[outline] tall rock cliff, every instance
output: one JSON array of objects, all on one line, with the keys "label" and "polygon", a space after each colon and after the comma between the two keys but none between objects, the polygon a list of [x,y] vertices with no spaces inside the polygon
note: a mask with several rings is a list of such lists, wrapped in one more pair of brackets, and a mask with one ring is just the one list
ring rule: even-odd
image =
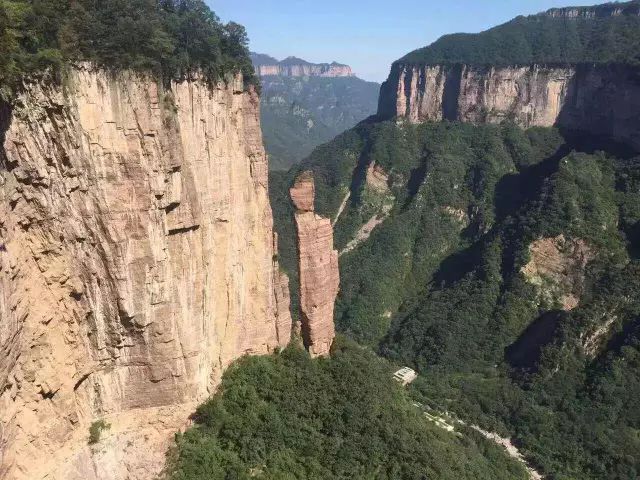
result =
[{"label": "tall rock cliff", "polygon": [[[278,272],[267,187],[267,160],[262,146],[257,93],[244,90],[241,76],[213,87],[199,81],[174,83],[166,90],[147,78],[124,73],[116,75],[79,68],[70,73],[63,87],[44,83],[29,83],[12,110],[2,111],[4,149],[0,171],[0,468],[0,479],[150,479],[161,470],[169,440],[183,426],[196,405],[214,391],[226,366],[244,354],[263,354],[288,343],[291,329],[286,278]],[[97,445],[88,446],[89,426],[100,418],[110,425]]]},{"label": "tall rock cliff", "polygon": [[585,7],[572,7],[549,10],[536,15],[522,16],[480,33],[445,35],[430,45],[411,52],[393,64],[389,78],[382,88],[378,111],[381,118],[404,118],[412,122],[448,120],[475,123],[496,123],[509,119],[524,128],[535,126],[548,127],[552,126],[610,138],[640,150],[640,66],[638,54],[640,45],[640,1],[635,0]]},{"label": "tall rock cliff", "polygon": [[350,77],[354,75],[349,65],[340,64],[336,62],[315,64],[296,57],[289,57],[281,61],[267,55],[253,53],[251,56],[256,73],[262,77],[267,76],[302,77],[314,76],[317,77]]},{"label": "tall rock cliff", "polygon": [[335,336],[334,315],[334,306],[339,288],[338,252],[333,248],[333,228],[330,220],[317,215],[314,210],[315,186],[312,174],[306,172],[299,176],[290,191],[291,198],[296,209],[295,218],[297,230],[297,239],[299,259],[300,291],[300,304],[303,340],[312,357],[324,356],[328,355]]},{"label": "tall rock cliff", "polygon": [[640,68],[628,66],[582,65],[558,67],[540,65],[499,67],[477,67],[466,65],[419,65],[395,63],[389,77],[382,87],[378,113],[383,118],[403,118],[413,123],[447,120],[475,123],[498,123],[504,120],[510,120],[525,128],[536,126],[550,127],[555,125],[571,130],[577,130],[613,138],[640,148]]}]

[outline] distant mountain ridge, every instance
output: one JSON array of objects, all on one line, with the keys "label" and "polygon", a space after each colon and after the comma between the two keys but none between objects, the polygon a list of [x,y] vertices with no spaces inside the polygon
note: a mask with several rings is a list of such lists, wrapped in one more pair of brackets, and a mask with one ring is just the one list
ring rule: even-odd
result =
[{"label": "distant mountain ridge", "polygon": [[251,59],[257,74],[261,77],[270,76],[278,76],[297,77],[312,76],[333,78],[336,77],[352,77],[354,75],[350,66],[336,62],[315,64],[294,56],[290,56],[281,61],[275,58],[265,54],[251,53]]},{"label": "distant mountain ridge", "polygon": [[315,64],[294,56],[290,56],[281,61],[267,54],[250,53],[251,59],[262,84],[261,107],[261,120],[265,147],[270,157],[270,170],[287,170],[310,154],[314,148],[330,140],[376,112],[380,85],[357,78],[349,66],[335,62]]}]

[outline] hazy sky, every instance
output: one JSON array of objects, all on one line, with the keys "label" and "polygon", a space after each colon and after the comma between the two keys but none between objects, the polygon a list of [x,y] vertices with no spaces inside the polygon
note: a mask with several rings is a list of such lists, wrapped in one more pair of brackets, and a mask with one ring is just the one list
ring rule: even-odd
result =
[{"label": "hazy sky", "polygon": [[359,77],[380,82],[386,78],[391,63],[413,49],[430,44],[443,34],[459,32],[477,32],[504,22],[518,15],[535,13],[554,7],[581,4],[606,3],[586,0],[326,0],[206,0],[223,21],[233,20],[246,26],[251,42],[252,51],[269,54],[279,59],[292,55],[314,62],[336,61],[351,65]]}]

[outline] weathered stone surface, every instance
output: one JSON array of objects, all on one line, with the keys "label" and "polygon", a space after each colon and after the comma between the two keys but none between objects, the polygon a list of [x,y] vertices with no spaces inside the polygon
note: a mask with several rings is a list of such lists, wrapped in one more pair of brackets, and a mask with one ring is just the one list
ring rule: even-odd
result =
[{"label": "weathered stone surface", "polygon": [[529,247],[530,260],[522,269],[522,273],[529,282],[538,287],[540,300],[550,306],[558,302],[564,311],[571,311],[578,306],[582,293],[586,266],[594,257],[594,250],[582,239],[567,239],[562,235],[551,238],[541,238],[533,242]]},{"label": "weathered stone surface", "polygon": [[[12,112],[3,112],[5,157],[0,166],[0,241],[7,249],[0,254],[0,478],[13,480],[60,479],[151,479],[163,468],[165,451],[175,431],[184,426],[195,406],[214,391],[225,367],[241,355],[266,353],[288,343],[291,327],[285,277],[279,273],[274,249],[271,212],[267,192],[267,162],[261,139],[257,94],[244,91],[241,78],[212,88],[199,81],[174,83],[168,92],[146,78],[79,69],[71,72],[66,87],[29,83]],[[87,446],[89,426],[99,418],[111,425],[97,446]]]},{"label": "weathered stone surface", "polygon": [[375,191],[379,193],[386,194],[390,193],[389,182],[389,177],[382,167],[378,165],[374,162],[371,162],[367,168],[366,177],[366,182],[367,186],[371,188]]},{"label": "weathered stone surface", "polygon": [[536,126],[548,127],[556,125],[565,128],[613,138],[640,149],[640,94],[639,69],[628,66],[612,66],[581,65],[561,68],[537,65],[498,68],[488,67],[427,65],[428,66],[406,65],[396,63],[381,90],[379,113],[383,118],[402,118],[414,123],[447,120],[475,123],[498,123],[508,119],[525,128]]},{"label": "weathered stone surface", "polygon": [[305,345],[313,357],[328,355],[335,335],[334,316],[334,306],[339,287],[338,253],[333,246],[333,229],[330,220],[315,214],[313,210],[314,198],[314,180],[309,172],[300,175],[291,191],[291,196],[297,208],[295,215],[297,234],[299,258],[302,334]]},{"label": "weathered stone surface", "polygon": [[315,183],[312,174],[309,172],[303,172],[296,180],[294,187],[290,189],[290,195],[296,210],[303,212],[314,212],[315,190]]},{"label": "weathered stone surface", "polygon": [[258,64],[254,65],[256,72],[259,76],[275,76],[298,77],[310,76],[325,77],[349,77],[353,76],[352,69],[347,65],[339,64],[335,62],[331,63],[316,64],[310,63],[300,59],[293,58],[289,58],[279,62],[276,61],[271,64]]}]

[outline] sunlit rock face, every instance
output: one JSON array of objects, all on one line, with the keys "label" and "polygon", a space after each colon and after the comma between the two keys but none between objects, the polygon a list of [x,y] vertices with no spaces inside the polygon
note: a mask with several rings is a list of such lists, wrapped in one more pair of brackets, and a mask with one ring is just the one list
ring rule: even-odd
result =
[{"label": "sunlit rock face", "polygon": [[[185,425],[197,404],[213,393],[226,366],[244,354],[265,354],[288,343],[291,330],[286,277],[279,273],[267,189],[267,160],[262,146],[257,93],[245,89],[239,76],[213,87],[202,81],[174,83],[167,90],[148,78],[125,73],[116,75],[82,68],[71,71],[63,86],[44,83],[29,83],[12,110],[3,111],[3,156],[0,171],[0,425],[0,479],[151,479],[161,471],[172,434]],[[88,446],[89,426],[100,418],[110,425],[96,445]]]},{"label": "sunlit rock face", "polygon": [[383,118],[401,118],[413,123],[446,120],[474,123],[499,123],[506,120],[512,121],[524,128],[558,126],[564,128],[612,138],[640,149],[639,111],[640,107],[640,70],[629,66],[582,65],[558,67],[535,65],[530,66],[492,67],[425,65],[414,65],[395,63],[392,68],[389,78],[382,86],[378,113]]},{"label": "sunlit rock face", "polygon": [[302,332],[304,343],[312,357],[324,356],[328,355],[335,336],[334,315],[334,306],[339,288],[338,252],[333,248],[333,228],[330,220],[316,214],[314,210],[315,189],[313,176],[309,171],[299,176],[290,191],[291,198],[296,209],[295,218],[296,223],[299,260]]}]

